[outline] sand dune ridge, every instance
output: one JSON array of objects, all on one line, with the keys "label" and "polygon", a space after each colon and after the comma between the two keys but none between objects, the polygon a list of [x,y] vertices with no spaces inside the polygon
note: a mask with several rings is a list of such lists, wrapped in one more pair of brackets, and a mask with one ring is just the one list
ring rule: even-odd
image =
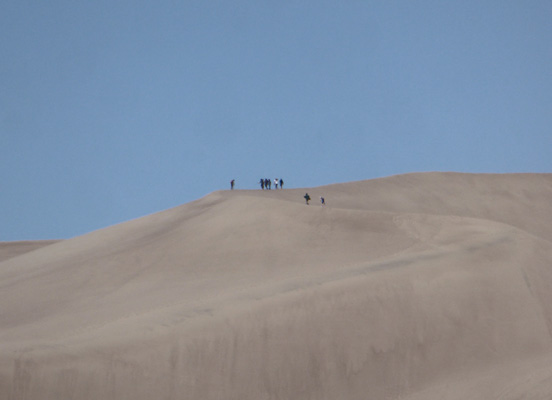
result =
[{"label": "sand dune ridge", "polygon": [[[552,226],[552,174],[487,174],[421,173],[317,187],[266,191],[256,190],[217,191],[191,203],[73,238],[15,253],[4,243],[5,258],[0,260],[0,398],[11,399],[280,399],[544,399],[552,393]],[[307,207],[302,197],[307,190],[314,201]],[[315,201],[321,194],[328,200],[325,208]]]}]

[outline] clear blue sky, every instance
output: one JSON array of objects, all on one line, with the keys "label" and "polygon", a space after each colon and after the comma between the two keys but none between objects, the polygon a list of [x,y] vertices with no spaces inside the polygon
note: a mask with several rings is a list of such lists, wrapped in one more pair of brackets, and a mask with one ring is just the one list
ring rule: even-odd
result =
[{"label": "clear blue sky", "polygon": [[0,7],[0,240],[68,238],[195,200],[217,189],[227,189],[233,177],[239,189],[255,189],[260,178],[284,178],[287,187],[304,187],[423,171],[496,172],[552,172],[552,2],[548,0],[376,1],[240,1],[192,0],[124,1],[4,0]]}]

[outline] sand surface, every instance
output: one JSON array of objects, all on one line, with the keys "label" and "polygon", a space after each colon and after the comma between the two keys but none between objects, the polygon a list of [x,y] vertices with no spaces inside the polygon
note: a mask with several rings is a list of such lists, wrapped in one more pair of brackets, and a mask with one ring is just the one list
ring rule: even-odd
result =
[{"label": "sand surface", "polygon": [[[552,399],[552,174],[488,174],[420,173],[306,189],[220,191],[181,206],[64,241],[1,243],[0,253],[0,399],[72,400],[233,399],[267,399],[484,400]],[[302,198],[306,191],[312,196],[308,207]],[[324,196],[328,205],[321,207],[318,196]]]},{"label": "sand surface", "polygon": [[4,261],[8,259],[55,243],[59,240],[38,240],[36,241],[26,241],[4,242],[0,242],[0,262]]}]

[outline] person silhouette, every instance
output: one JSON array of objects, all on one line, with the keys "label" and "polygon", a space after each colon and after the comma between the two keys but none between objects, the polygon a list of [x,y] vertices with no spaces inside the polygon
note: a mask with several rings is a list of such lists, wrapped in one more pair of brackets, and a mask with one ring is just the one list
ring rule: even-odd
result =
[{"label": "person silhouette", "polygon": [[309,202],[311,199],[308,193],[306,193],[304,197],[306,201],[306,204],[309,205]]},{"label": "person silhouette", "polygon": [[235,181],[233,178],[230,183],[231,185],[231,190],[233,190],[234,189]]}]

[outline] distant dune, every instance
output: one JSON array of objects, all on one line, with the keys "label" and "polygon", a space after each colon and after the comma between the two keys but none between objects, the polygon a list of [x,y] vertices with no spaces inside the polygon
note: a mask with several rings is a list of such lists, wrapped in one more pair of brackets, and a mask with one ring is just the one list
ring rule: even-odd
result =
[{"label": "distant dune", "polygon": [[[552,174],[503,174],[418,173],[304,189],[219,191],[181,206],[64,241],[0,243],[0,400],[123,400],[182,399],[259,400],[266,399],[483,400],[552,399]],[[307,206],[303,197],[307,191],[313,200]],[[324,196],[327,204],[321,207],[319,196]]]},{"label": "distant dune", "polygon": [[24,241],[4,242],[0,242],[0,262],[19,255],[29,252],[54,243],[59,242],[56,240],[39,240],[35,241]]}]

